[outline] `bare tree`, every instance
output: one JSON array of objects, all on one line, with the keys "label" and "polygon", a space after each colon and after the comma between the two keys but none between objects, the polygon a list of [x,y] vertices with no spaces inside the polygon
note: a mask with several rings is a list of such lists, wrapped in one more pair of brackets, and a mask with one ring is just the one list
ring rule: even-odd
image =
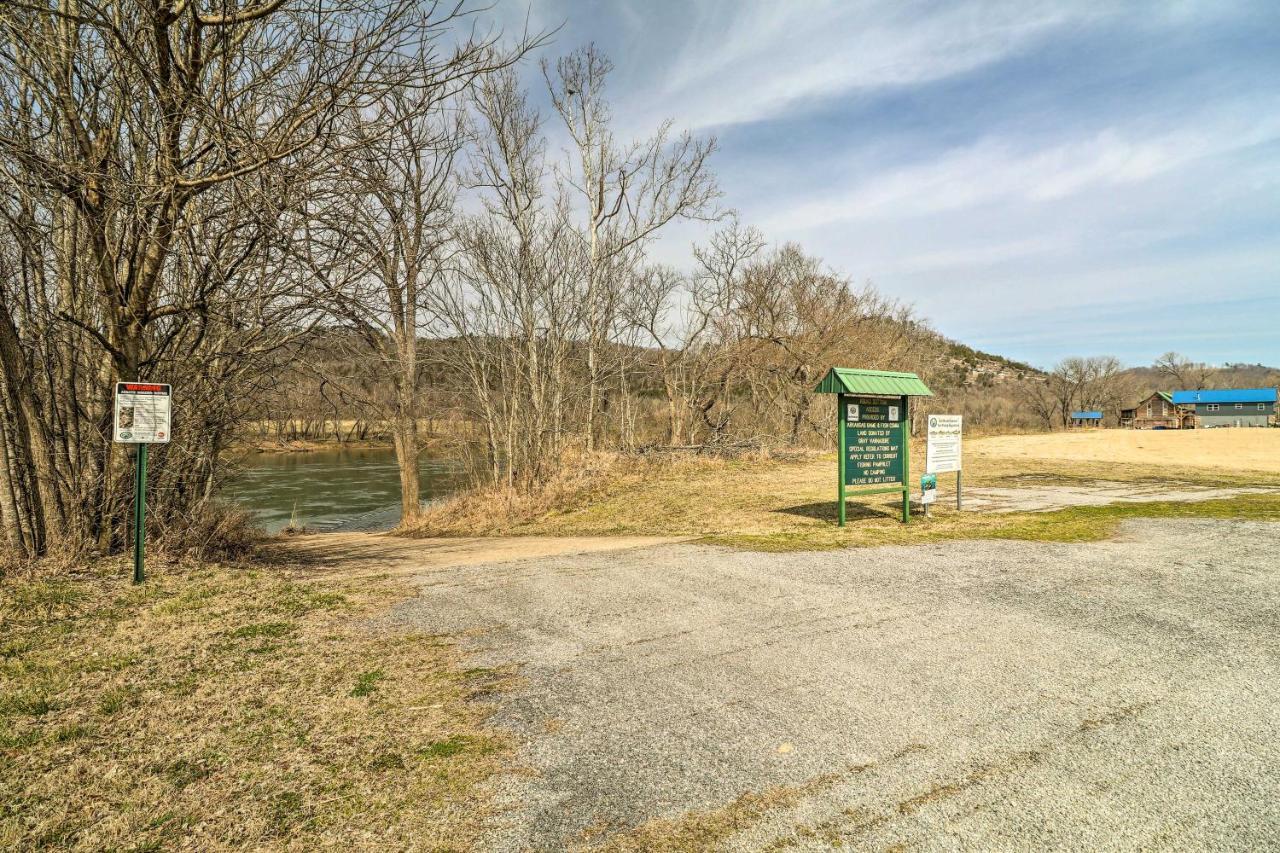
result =
[{"label": "bare tree", "polygon": [[1207,364],[1194,362],[1177,352],[1169,351],[1158,357],[1153,365],[1158,374],[1176,386],[1176,390],[1204,390],[1214,377],[1216,371]]},{"label": "bare tree", "polygon": [[603,361],[620,313],[620,293],[629,271],[637,268],[645,246],[672,220],[683,217],[714,218],[719,214],[712,206],[720,193],[707,163],[716,146],[715,139],[699,140],[687,132],[673,137],[671,122],[664,122],[650,138],[622,146],[616,141],[612,128],[612,110],[604,94],[612,64],[591,44],[559,60],[553,69],[544,61],[543,71],[553,104],[574,146],[560,176],[575,189],[586,258],[585,291],[582,296],[587,376],[587,394],[584,434],[588,450],[595,445],[602,389],[610,372]]},{"label": "bare tree", "polygon": [[[18,343],[3,365],[9,406],[4,436],[18,444],[7,457],[34,470],[34,486],[23,492],[29,515],[44,514],[48,532],[83,524],[100,545],[109,545],[121,528],[119,452],[109,440],[109,392],[114,380],[173,376],[219,338],[209,336],[226,323],[227,353],[202,368],[230,365],[249,330],[290,300],[291,274],[257,293],[230,294],[273,262],[276,199],[288,190],[278,180],[335,143],[342,117],[365,109],[406,75],[406,64],[428,32],[450,27],[465,11],[421,6],[416,0],[311,2],[274,0],[242,5],[205,0],[114,3],[11,0],[0,9],[0,160],[6,192],[6,221],[21,250],[4,286]],[[219,212],[232,214],[216,258],[202,251],[211,221]],[[6,512],[6,527],[24,526]],[[184,500],[185,488],[167,493]]]}]

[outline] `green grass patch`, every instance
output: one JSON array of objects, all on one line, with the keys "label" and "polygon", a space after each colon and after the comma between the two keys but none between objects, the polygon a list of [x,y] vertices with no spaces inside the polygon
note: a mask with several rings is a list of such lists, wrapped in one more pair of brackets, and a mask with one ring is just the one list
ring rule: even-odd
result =
[{"label": "green grass patch", "polygon": [[459,735],[434,741],[419,750],[418,757],[427,760],[434,760],[451,758],[464,753],[481,754],[488,754],[495,750],[495,745],[490,739],[464,735]]},{"label": "green grass patch", "polygon": [[1000,539],[1051,542],[1074,542],[1097,541],[1113,536],[1121,522],[1131,519],[1214,519],[1280,522],[1280,495],[1252,494],[1231,498],[1193,502],[1158,501],[1075,507],[1043,512],[970,513],[942,510],[929,519],[914,513],[908,526],[889,516],[851,520],[843,530],[831,522],[825,529],[813,528],[758,534],[732,534],[704,536],[698,542],[759,551],[802,551],[903,544],[916,544],[965,539]]},{"label": "green grass patch", "polygon": [[246,625],[233,630],[228,635],[230,639],[269,638],[278,638],[290,634],[294,629],[292,624],[284,622],[272,622]]},{"label": "green grass patch", "polygon": [[352,697],[360,698],[368,696],[377,691],[379,683],[387,677],[381,668],[360,673],[354,686],[348,694]]}]

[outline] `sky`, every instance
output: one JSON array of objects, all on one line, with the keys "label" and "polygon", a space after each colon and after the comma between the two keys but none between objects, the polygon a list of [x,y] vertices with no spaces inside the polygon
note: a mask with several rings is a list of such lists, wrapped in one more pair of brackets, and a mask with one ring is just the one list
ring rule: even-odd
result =
[{"label": "sky", "polygon": [[[909,303],[941,333],[977,348],[1043,367],[1069,355],[1111,354],[1139,366],[1172,349],[1201,362],[1280,362],[1280,2],[949,2],[714,2],[710,0],[497,0],[504,28],[559,29],[541,55],[551,59],[592,41],[615,63],[609,91],[620,138],[647,136],[663,118],[719,142],[713,165],[729,207],[775,242],[795,241],[842,273]],[[659,259],[688,266],[690,242],[706,235],[704,226],[680,225],[654,249]],[[533,63],[525,72],[532,86],[542,79]]]}]

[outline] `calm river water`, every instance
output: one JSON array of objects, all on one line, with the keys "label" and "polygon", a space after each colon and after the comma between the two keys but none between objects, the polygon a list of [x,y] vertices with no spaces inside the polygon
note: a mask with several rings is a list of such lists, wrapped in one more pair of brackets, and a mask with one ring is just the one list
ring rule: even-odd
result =
[{"label": "calm river water", "polygon": [[[273,534],[287,525],[296,512],[298,523],[313,530],[375,530],[392,528],[400,519],[399,474],[391,449],[338,449],[308,452],[251,454],[242,462],[243,469],[226,488],[227,496],[254,513],[263,528]],[[426,501],[453,492],[462,482],[463,472],[456,460],[426,458],[420,463],[422,500]]]}]

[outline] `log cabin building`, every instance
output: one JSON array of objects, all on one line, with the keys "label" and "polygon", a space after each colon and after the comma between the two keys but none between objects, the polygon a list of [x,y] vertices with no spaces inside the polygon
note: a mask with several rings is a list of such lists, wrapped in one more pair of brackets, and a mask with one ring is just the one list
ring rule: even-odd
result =
[{"label": "log cabin building", "polygon": [[1194,411],[1174,403],[1172,394],[1165,392],[1155,392],[1132,408],[1121,412],[1122,426],[1138,429],[1188,429],[1194,427]]}]

